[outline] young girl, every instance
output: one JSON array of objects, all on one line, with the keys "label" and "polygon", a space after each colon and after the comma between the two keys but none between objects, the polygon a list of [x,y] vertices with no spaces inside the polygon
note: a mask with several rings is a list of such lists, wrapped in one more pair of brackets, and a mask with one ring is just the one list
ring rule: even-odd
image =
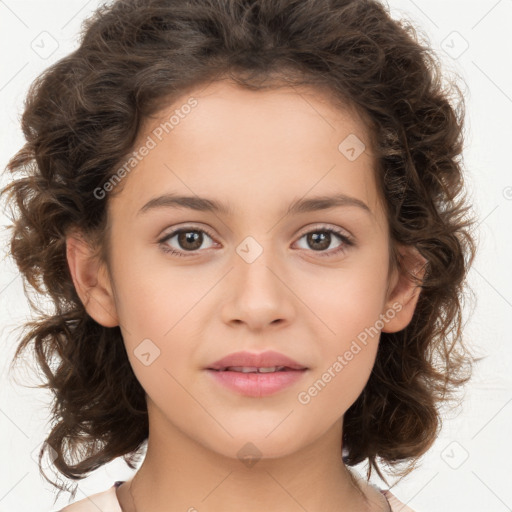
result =
[{"label": "young girl", "polygon": [[[431,50],[419,44],[411,26],[394,20],[377,0],[119,0],[100,8],[86,24],[79,49],[50,67],[30,88],[22,123],[27,142],[8,164],[9,171],[21,175],[2,191],[15,210],[10,250],[26,282],[55,303],[55,310],[30,323],[15,356],[32,347],[54,398],[52,427],[40,456],[51,450],[54,468],[75,481],[121,455],[133,470],[139,457],[145,457],[134,477],[62,509],[67,512],[261,511],[411,511],[399,498],[369,482],[373,467],[386,483],[378,464],[386,464],[405,477],[435,441],[440,424],[439,406],[469,378],[472,360],[461,339],[461,303],[475,249],[459,157],[462,151],[463,101],[454,106],[439,74],[439,66]],[[368,461],[366,481],[350,467]]]}]

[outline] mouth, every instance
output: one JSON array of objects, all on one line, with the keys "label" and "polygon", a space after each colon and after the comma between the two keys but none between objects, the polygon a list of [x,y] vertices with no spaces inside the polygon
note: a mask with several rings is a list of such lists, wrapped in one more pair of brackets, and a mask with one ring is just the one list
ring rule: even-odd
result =
[{"label": "mouth", "polygon": [[244,351],[232,353],[211,364],[205,369],[208,376],[223,388],[240,395],[259,398],[272,395],[298,384],[302,380],[309,369],[287,355],[271,350],[258,353]]},{"label": "mouth", "polygon": [[296,369],[284,366],[262,367],[229,366],[217,369],[211,368],[207,368],[206,373],[212,380],[222,388],[239,395],[254,398],[261,398],[273,395],[292,387],[298,385],[308,371],[307,368]]},{"label": "mouth", "polygon": [[293,368],[285,366],[261,367],[253,367],[231,366],[226,367],[218,368],[208,368],[206,369],[218,372],[235,372],[247,374],[248,373],[260,373],[264,374],[280,372],[288,372],[305,371],[307,368]]},{"label": "mouth", "polygon": [[308,368],[286,355],[272,350],[258,353],[243,351],[232,353],[210,364],[205,369],[223,372],[228,371],[246,373],[272,373],[286,371],[303,370]]}]

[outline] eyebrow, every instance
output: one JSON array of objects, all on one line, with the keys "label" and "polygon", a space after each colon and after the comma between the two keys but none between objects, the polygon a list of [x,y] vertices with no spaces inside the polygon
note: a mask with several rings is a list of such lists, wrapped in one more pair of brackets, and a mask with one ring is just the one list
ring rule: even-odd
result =
[{"label": "eyebrow", "polygon": [[[158,196],[150,200],[139,209],[137,215],[156,209],[163,208],[184,208],[198,211],[213,212],[228,215],[232,215],[233,211],[230,205],[225,204],[215,200],[197,196],[183,196],[170,193]],[[325,195],[307,199],[298,199],[293,201],[284,213],[286,215],[290,215],[315,211],[319,211],[339,207],[355,206],[371,214],[371,209],[361,200],[341,193],[329,196]]]}]

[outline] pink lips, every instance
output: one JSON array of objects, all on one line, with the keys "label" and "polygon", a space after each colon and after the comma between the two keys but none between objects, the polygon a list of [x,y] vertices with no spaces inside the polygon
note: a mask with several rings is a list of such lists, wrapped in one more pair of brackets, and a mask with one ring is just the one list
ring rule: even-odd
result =
[{"label": "pink lips", "polygon": [[267,351],[260,353],[253,353],[245,351],[232,353],[208,366],[208,369],[213,369],[217,370],[224,369],[231,366],[240,367],[262,367],[285,366],[297,370],[306,369],[305,366],[282,354],[274,351]]},{"label": "pink lips", "polygon": [[[239,352],[231,354],[217,361],[206,368],[207,372],[216,381],[229,389],[245,396],[260,397],[271,395],[293,384],[302,378],[308,368],[288,357],[275,351],[268,351],[261,353]],[[253,369],[258,368],[269,368],[278,367],[273,372],[263,373],[256,372],[246,373],[239,370],[240,367]]]}]

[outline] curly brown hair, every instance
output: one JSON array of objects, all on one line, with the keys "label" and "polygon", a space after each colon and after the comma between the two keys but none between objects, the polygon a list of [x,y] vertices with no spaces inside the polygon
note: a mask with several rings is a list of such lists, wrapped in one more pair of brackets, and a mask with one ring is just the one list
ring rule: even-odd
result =
[{"label": "curly brown hair", "polygon": [[2,189],[14,210],[10,250],[25,281],[38,293],[50,297],[56,309],[51,314],[41,311],[24,291],[40,317],[23,325],[27,330],[18,346],[13,362],[32,344],[47,388],[53,393],[52,427],[44,446],[55,450],[54,468],[75,481],[121,455],[133,470],[148,435],[148,418],[144,391],[131,369],[119,327],[101,327],[87,313],[75,289],[66,258],[66,236],[76,228],[88,236],[108,264],[107,198],[100,201],[94,191],[104,186],[131,152],[143,121],[193,87],[227,76],[243,87],[260,90],[281,84],[308,85],[327,91],[333,102],[353,106],[367,122],[378,167],[374,171],[386,210],[392,245],[391,264],[408,273],[395,248],[399,245],[414,246],[427,261],[421,292],[411,323],[397,333],[382,332],[375,365],[363,392],[345,413],[343,441],[345,464],[354,465],[369,459],[368,480],[373,466],[383,480],[376,458],[394,467],[407,462],[404,477],[435,441],[441,425],[440,404],[453,399],[454,391],[469,380],[474,359],[462,339],[462,305],[469,289],[465,278],[477,250],[459,155],[463,151],[464,97],[455,80],[446,83],[441,76],[439,60],[428,44],[422,44],[411,21],[392,19],[387,8],[376,0],[119,0],[101,7],[84,23],[79,48],[47,69],[31,85],[21,123],[27,143],[7,163],[9,172],[25,174]]}]

